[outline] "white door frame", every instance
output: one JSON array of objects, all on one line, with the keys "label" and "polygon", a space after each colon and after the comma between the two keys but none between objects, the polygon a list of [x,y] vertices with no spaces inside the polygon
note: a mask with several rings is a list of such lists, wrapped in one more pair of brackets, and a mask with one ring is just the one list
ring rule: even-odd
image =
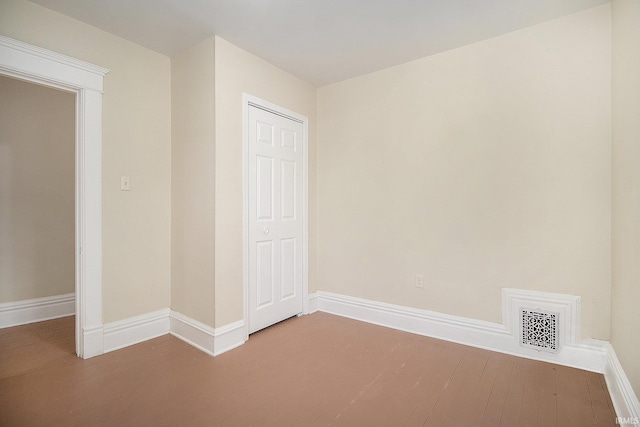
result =
[{"label": "white door frame", "polygon": [[75,186],[75,234],[76,352],[79,357],[88,358],[103,353],[102,292],[102,220],[102,179],[101,175],[102,159],[101,139],[102,135],[102,96],[104,75],[110,70],[0,35],[0,74],[30,82],[75,93],[76,97]]},{"label": "white door frame", "polygon": [[242,169],[243,181],[243,315],[245,335],[243,339],[247,340],[249,335],[249,225],[249,209],[248,205],[249,189],[248,171],[249,157],[249,134],[248,130],[249,122],[248,118],[250,106],[254,106],[273,113],[293,120],[303,124],[303,172],[303,210],[302,214],[303,226],[302,295],[302,314],[308,314],[309,310],[308,297],[308,170],[308,121],[307,117],[243,92],[243,155]]}]

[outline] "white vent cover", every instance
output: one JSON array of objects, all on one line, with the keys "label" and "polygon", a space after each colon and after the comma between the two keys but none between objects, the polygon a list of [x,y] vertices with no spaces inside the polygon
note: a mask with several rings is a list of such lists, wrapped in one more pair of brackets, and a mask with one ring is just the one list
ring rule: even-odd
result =
[{"label": "white vent cover", "polygon": [[524,308],[520,308],[520,329],[521,335],[520,344],[524,347],[535,349],[541,351],[556,353],[559,347],[558,330],[559,313],[537,309]]}]

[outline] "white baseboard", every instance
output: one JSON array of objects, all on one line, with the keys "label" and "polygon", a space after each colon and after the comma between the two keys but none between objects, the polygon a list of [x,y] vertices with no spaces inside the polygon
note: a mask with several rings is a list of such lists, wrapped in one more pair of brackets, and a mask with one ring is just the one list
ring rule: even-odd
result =
[{"label": "white baseboard", "polygon": [[204,352],[212,356],[215,354],[214,335],[215,331],[213,327],[204,324],[180,313],[171,310],[170,319],[170,333],[174,336],[182,340]]},{"label": "white baseboard", "polygon": [[199,349],[204,352],[213,356],[217,356],[241,345],[245,342],[244,322],[242,320],[219,328],[214,328],[180,313],[172,311],[170,317],[171,322],[170,333],[180,339]]},{"label": "white baseboard", "polygon": [[242,320],[214,329],[214,357],[233,349],[245,343],[246,339],[246,331],[244,321]]},{"label": "white baseboard", "polygon": [[[604,341],[590,340],[579,343],[565,342],[557,354],[539,352],[518,345],[516,333],[511,326],[374,301],[326,292],[319,291],[309,295],[309,312],[321,311],[408,332],[522,357],[574,367],[604,374],[616,412],[619,417],[640,420],[640,404],[621,365],[611,344]],[[107,324],[103,327],[83,331],[83,337],[87,348],[92,349],[83,357],[90,357],[122,348],[170,333],[180,339],[213,356],[221,354],[243,344],[247,338],[243,320],[218,328],[214,328],[167,308],[154,312]],[[0,304],[0,328],[8,327],[72,315],[75,311],[75,294],[60,295],[12,303]]]},{"label": "white baseboard", "polygon": [[[498,352],[577,368],[604,374],[618,417],[640,417],[640,411],[637,399],[611,345],[607,341],[591,340],[577,343],[568,338],[557,354],[540,352],[519,345],[516,331],[511,326],[390,304],[326,292],[319,291],[312,295],[318,310],[329,313],[395,329]],[[571,332],[575,331],[578,325],[571,325]],[[511,304],[504,304],[505,308],[511,310]],[[572,315],[566,319],[578,319]],[[536,298],[541,293],[534,293]],[[510,318],[505,315],[504,319]]]},{"label": "white baseboard", "polygon": [[86,359],[104,354],[105,353],[104,342],[104,328],[101,326],[97,327],[91,328],[85,328],[82,333],[83,335],[83,343],[84,343],[82,351],[83,353],[78,355],[82,358]]},{"label": "white baseboard", "polygon": [[[89,339],[95,342],[95,352],[91,356],[116,350],[164,335],[169,333],[210,355],[216,356],[237,347],[245,342],[244,322],[240,321],[218,328],[211,327],[180,313],[165,308],[157,311],[107,324],[102,328],[89,335],[85,334],[85,340]],[[103,351],[99,351],[102,345]]]},{"label": "white baseboard", "polygon": [[103,326],[104,342],[104,353],[116,350],[167,334],[169,331],[169,316],[170,310],[166,308],[160,310],[107,324]]},{"label": "white baseboard", "polygon": [[610,343],[606,343],[607,355],[607,365],[604,374],[612,401],[617,415],[621,418],[631,419],[630,424],[640,424],[640,403],[618,359],[614,349]]},{"label": "white baseboard", "polygon": [[605,351],[599,342],[594,341],[587,344],[566,344],[555,354],[536,351],[519,345],[515,336],[505,325],[418,309],[367,300],[353,297],[318,291],[318,308],[322,311],[404,331],[504,353],[578,368],[602,373],[605,365]]},{"label": "white baseboard", "polygon": [[318,311],[318,294],[319,293],[316,292],[309,294],[308,299],[309,297],[309,302],[308,306],[309,310],[309,314],[313,313],[317,311]]},{"label": "white baseboard", "polygon": [[6,303],[0,304],[0,329],[15,326],[48,320],[63,317],[75,315],[75,293],[70,293],[61,295]]}]

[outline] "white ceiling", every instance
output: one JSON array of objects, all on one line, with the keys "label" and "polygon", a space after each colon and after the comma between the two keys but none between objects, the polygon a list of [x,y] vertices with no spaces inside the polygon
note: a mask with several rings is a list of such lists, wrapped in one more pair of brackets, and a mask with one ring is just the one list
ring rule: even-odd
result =
[{"label": "white ceiling", "polygon": [[606,3],[611,0],[30,0],[36,3],[117,35],[168,56],[172,56],[215,34],[281,68],[318,86],[325,85],[475,42]]}]

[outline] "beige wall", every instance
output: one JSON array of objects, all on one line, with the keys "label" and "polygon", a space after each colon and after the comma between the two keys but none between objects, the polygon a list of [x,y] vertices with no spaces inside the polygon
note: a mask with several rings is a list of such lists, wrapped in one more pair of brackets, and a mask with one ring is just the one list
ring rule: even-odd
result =
[{"label": "beige wall", "polygon": [[[318,289],[489,321],[501,322],[501,288],[508,287],[578,295],[582,297],[583,336],[609,339],[610,259],[610,80],[610,5],[597,8],[416,61],[321,88],[318,92]],[[414,287],[415,273],[425,274],[425,289]]]},{"label": "beige wall", "polygon": [[640,335],[637,330],[640,322],[640,120],[640,3],[636,0],[614,0],[612,4],[613,44],[613,190],[613,268],[611,337],[612,343],[636,394],[640,396]]},{"label": "beige wall", "polygon": [[[309,117],[309,148],[310,292],[320,289],[500,323],[500,288],[511,287],[581,295],[583,304],[583,336],[608,339],[610,328],[610,297],[613,305],[612,339],[626,370],[638,390],[638,339],[626,325],[637,323],[636,250],[632,237],[637,216],[633,137],[637,135],[637,58],[629,53],[638,48],[638,2],[614,0],[614,23],[613,292],[611,288],[611,8],[607,5],[496,38],[318,89],[215,36],[171,60],[113,35],[22,0],[0,1],[0,33],[112,69],[105,79],[103,117],[103,321],[111,322],[169,306],[208,325],[221,326],[242,318],[242,92],[246,92]],[[120,175],[132,176],[132,192],[119,191]],[[425,289],[414,288],[414,274],[425,274]]]},{"label": "beige wall", "polygon": [[11,302],[75,292],[75,221],[75,94],[45,87],[6,77],[0,75],[0,303]]},{"label": "beige wall", "polygon": [[215,57],[216,152],[215,159],[216,181],[215,228],[215,303],[215,325],[220,326],[242,319],[243,314],[242,237],[242,94],[245,92],[309,117],[309,259],[310,269],[309,288],[312,293],[316,287],[315,277],[316,207],[315,195],[316,183],[316,139],[316,91],[313,86],[273,66],[216,36]]},{"label": "beige wall", "polygon": [[[166,57],[80,22],[23,0],[3,0],[0,4],[0,34],[112,69],[105,78],[103,108],[103,321],[110,322],[170,306],[170,153],[171,124],[170,60]],[[132,191],[120,192],[120,175],[131,175]]]},{"label": "beige wall", "polygon": [[215,112],[214,104],[215,84],[215,39],[212,37],[171,59],[172,85],[172,237],[171,306],[173,310],[214,327],[215,243],[214,239],[215,213]]}]

